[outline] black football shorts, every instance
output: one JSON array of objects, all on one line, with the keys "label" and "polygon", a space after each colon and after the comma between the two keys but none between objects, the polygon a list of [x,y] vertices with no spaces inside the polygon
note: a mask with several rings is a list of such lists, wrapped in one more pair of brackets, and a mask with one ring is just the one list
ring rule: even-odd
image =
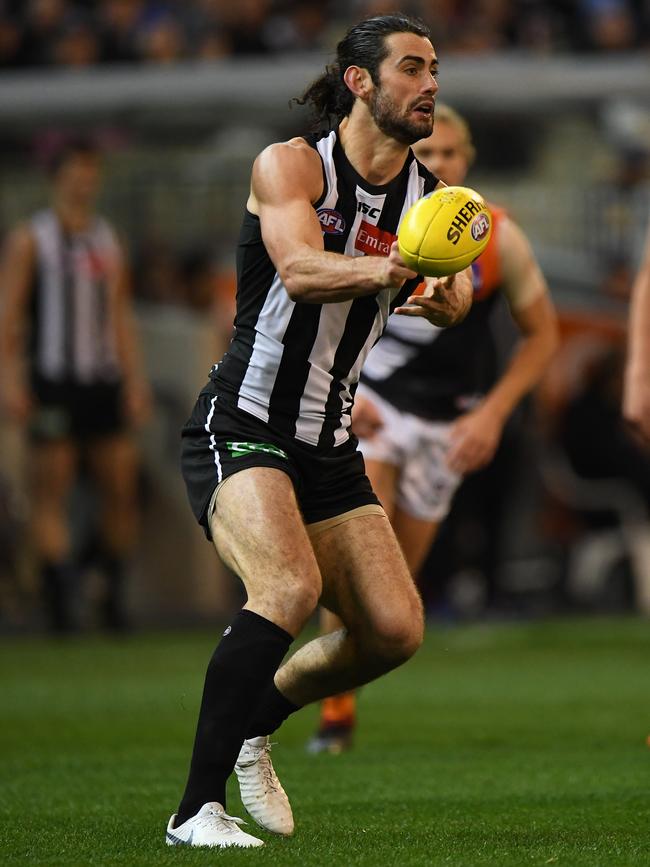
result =
[{"label": "black football shorts", "polygon": [[269,467],[281,470],[291,478],[305,523],[310,524],[329,519],[362,506],[380,504],[365,473],[364,461],[353,436],[343,444],[327,449],[321,449],[271,429],[266,423],[249,414],[229,405],[217,397],[213,386],[209,384],[199,395],[191,416],[182,432],[181,466],[192,510],[209,539],[208,507],[215,489],[223,480],[240,471],[252,467]]},{"label": "black football shorts", "polygon": [[86,385],[75,383],[60,383],[37,381],[32,384],[35,397],[35,407],[29,426],[30,438],[36,443],[70,438],[79,442],[113,435],[124,431],[127,427],[123,409],[121,384],[117,383],[101,383]]}]

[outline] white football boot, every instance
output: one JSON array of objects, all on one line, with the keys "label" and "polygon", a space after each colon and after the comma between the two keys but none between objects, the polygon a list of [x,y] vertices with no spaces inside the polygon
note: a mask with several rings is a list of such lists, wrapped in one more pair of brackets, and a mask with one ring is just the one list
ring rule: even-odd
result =
[{"label": "white football boot", "polygon": [[239,782],[241,799],[244,806],[253,819],[263,828],[273,833],[288,836],[294,832],[294,822],[291,807],[287,796],[274,770],[270,756],[271,745],[267,736],[261,736],[244,741],[235,766],[235,771]]},{"label": "white football boot", "polygon": [[241,830],[239,825],[244,824],[243,820],[226,814],[224,808],[218,802],[211,802],[203,805],[197,814],[186,821],[177,828],[173,827],[177,814],[172,815],[167,826],[166,837],[166,843],[171,846],[182,845],[201,847],[259,847],[264,845],[263,841]]}]

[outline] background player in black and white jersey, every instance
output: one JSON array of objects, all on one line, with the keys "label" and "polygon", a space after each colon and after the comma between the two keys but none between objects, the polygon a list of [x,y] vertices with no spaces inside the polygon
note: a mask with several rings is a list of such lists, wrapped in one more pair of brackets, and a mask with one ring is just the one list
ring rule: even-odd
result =
[{"label": "background player in black and white jersey", "polygon": [[[324,133],[269,146],[256,160],[238,251],[237,311],[232,345],[212,373],[183,432],[183,470],[192,507],[225,563],[242,577],[249,599],[227,629],[208,666],[188,781],[178,812],[167,825],[168,844],[257,846],[262,841],[241,831],[224,810],[226,781],[235,766],[245,807],[262,827],[285,835],[294,831],[291,807],[270,763],[268,737],[292,711],[323,697],[368,682],[410,658],[423,639],[422,605],[393,531],[370,486],[348,425],[361,364],[393,311],[443,326],[462,320],[472,302],[470,273],[428,282],[425,294],[411,297],[419,277],[402,262],[394,241],[401,216],[438,181],[414,159],[408,145],[431,134],[438,62],[425,26],[398,13],[369,19],[353,27],[337,47],[337,60],[303,97],[327,125]],[[279,668],[282,658],[321,600],[340,616],[346,628],[308,643]]]},{"label": "background player in black and white jersey", "polygon": [[107,580],[104,614],[107,627],[120,629],[126,624],[123,603],[125,561],[132,551],[137,531],[137,452],[130,428],[146,419],[150,404],[149,390],[139,358],[123,253],[112,226],[95,211],[101,180],[101,156],[91,141],[76,139],[67,143],[53,160],[53,204],[10,232],[4,247],[1,272],[0,363],[3,372],[0,393],[5,415],[25,427],[29,437],[29,469],[31,481],[32,535],[42,571],[43,590],[51,625],[57,631],[78,628],[78,587],[69,522],[69,499],[81,457],[85,460],[99,498],[99,561]]},{"label": "background player in black and white jersey", "polygon": [[632,292],[632,298],[629,315],[629,346],[627,364],[625,375],[624,414],[626,418],[637,432],[646,442],[650,444],[650,225],[649,223],[643,260],[637,273]]},{"label": "background player in black and white jersey", "polygon": [[[353,428],[359,438],[369,478],[392,523],[412,574],[417,576],[463,477],[486,466],[493,458],[506,423],[519,401],[541,378],[557,344],[556,316],[547,286],[524,232],[500,209],[492,205],[493,233],[488,248],[474,264],[474,300],[471,312],[459,327],[442,332],[419,327],[419,321],[391,319],[381,340],[371,352],[363,370],[353,415]],[[462,184],[475,156],[468,123],[449,106],[437,104],[433,134],[413,145],[416,156],[447,184]],[[354,693],[327,698],[322,704],[319,731],[307,746],[311,752],[339,752],[349,746],[356,719]],[[521,338],[503,374],[497,377],[495,345],[489,318],[500,292],[505,298]],[[322,613],[321,629],[326,632],[338,627],[338,620],[326,611]]]}]

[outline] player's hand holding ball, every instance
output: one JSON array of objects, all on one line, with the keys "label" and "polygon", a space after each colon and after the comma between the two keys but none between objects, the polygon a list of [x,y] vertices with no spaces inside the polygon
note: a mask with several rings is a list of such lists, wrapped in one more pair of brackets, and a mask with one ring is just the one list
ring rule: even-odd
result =
[{"label": "player's hand holding ball", "polygon": [[418,286],[418,293],[407,298],[407,306],[395,308],[394,313],[402,315],[423,317],[437,327],[448,327],[456,325],[463,321],[472,305],[473,288],[471,279],[465,271],[451,276],[439,278],[426,278],[422,292]]},{"label": "player's hand holding ball", "polygon": [[439,189],[417,201],[404,216],[398,232],[398,247],[402,259],[408,267],[428,278],[424,292],[408,299],[409,307],[398,308],[395,312],[403,315],[424,316],[439,327],[447,327],[461,322],[471,306],[472,292],[471,279],[463,271],[483,252],[489,241],[492,225],[491,215],[484,200],[479,194],[467,187],[453,186]]}]

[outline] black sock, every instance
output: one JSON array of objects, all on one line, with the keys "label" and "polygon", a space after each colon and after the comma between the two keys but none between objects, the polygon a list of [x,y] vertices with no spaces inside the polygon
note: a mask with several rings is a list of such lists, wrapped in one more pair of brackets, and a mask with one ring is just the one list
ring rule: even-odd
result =
[{"label": "black sock", "polygon": [[301,708],[291,702],[280,692],[272,681],[265,692],[261,702],[248,729],[247,739],[264,735],[268,735],[275,731],[290,714]]},{"label": "black sock", "polygon": [[76,615],[76,596],[78,592],[78,575],[73,565],[67,561],[59,562],[43,562],[41,569],[43,595],[51,629],[56,632],[75,632],[79,627],[78,619]]},{"label": "black sock", "polygon": [[125,595],[126,573],[126,564],[124,558],[101,548],[98,560],[100,567],[105,579],[105,586],[101,612],[106,628],[113,631],[126,631],[128,627],[128,618],[126,614]]},{"label": "black sock", "polygon": [[225,807],[226,781],[232,772],[251,720],[269,683],[293,640],[292,636],[279,626],[249,610],[242,610],[235,616],[214,653],[208,666],[187,784],[178,812],[176,827],[195,815],[205,803],[217,801]]}]

